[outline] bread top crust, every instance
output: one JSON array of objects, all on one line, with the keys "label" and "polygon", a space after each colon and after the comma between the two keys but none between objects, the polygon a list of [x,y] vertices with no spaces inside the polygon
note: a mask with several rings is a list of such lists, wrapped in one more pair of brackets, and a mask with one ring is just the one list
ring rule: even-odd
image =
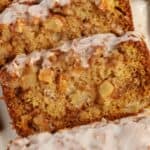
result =
[{"label": "bread top crust", "polygon": [[[36,0],[16,0],[0,14],[0,24],[10,24],[15,23],[18,19],[20,20],[32,18],[37,18],[44,19],[50,15],[50,10],[59,7],[64,7],[72,3],[79,3],[83,1],[73,0],[41,0],[40,2]],[[107,10],[111,11],[111,9],[113,6],[115,2],[116,4],[115,0],[112,0],[109,2],[105,0],[89,0],[89,2],[93,3],[99,9],[103,11]],[[124,10],[120,10],[124,12],[126,12],[129,11],[127,16],[131,19],[131,23],[132,21],[131,13],[129,13],[132,10],[127,10],[130,8],[130,4],[128,0],[127,0],[124,2],[121,1],[123,0],[119,0],[118,3],[123,4],[122,6]],[[125,5],[129,4],[128,5],[128,6]],[[124,14],[125,15],[126,17],[126,14]]]},{"label": "bread top crust", "polygon": [[88,61],[92,55],[93,49],[98,46],[103,48],[105,51],[105,57],[107,57],[111,52],[113,48],[114,48],[121,43],[125,42],[134,41],[132,42],[142,41],[142,39],[137,33],[133,32],[127,32],[126,34],[120,37],[118,37],[115,35],[110,33],[104,34],[99,34],[95,35],[85,38],[76,39],[72,41],[67,42],[57,48],[53,49],[39,51],[35,51],[28,55],[24,54],[18,55],[10,64],[6,65],[6,67],[7,71],[11,74],[14,74],[21,77],[20,70],[24,69],[25,65],[29,65],[34,66],[36,62],[37,62],[42,59],[43,60],[42,65],[43,68],[49,68],[51,64],[49,58],[54,55],[54,53],[58,51],[63,53],[67,53],[71,51],[72,51],[80,57],[82,67],[86,68],[89,67]]}]

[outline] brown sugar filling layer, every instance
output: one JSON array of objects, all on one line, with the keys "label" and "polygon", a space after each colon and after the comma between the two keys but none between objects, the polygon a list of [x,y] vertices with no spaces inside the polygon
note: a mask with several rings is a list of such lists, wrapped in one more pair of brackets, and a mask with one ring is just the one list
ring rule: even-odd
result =
[{"label": "brown sugar filling layer", "polygon": [[[10,61],[18,54],[25,53],[29,53],[35,50],[39,50],[44,49],[55,47],[64,41],[71,40],[78,37],[91,35],[97,33],[101,33],[112,32],[120,35],[127,31],[133,31],[133,25],[132,18],[129,1],[127,0],[110,0],[108,1],[104,0],[97,4],[94,0],[72,0],[70,4],[63,6],[58,6],[48,10],[48,16],[45,18],[41,18],[37,15],[33,16],[28,12],[22,14],[23,10],[25,9],[26,5],[14,5],[9,7],[13,7],[19,11],[22,8],[21,13],[23,17],[20,18],[19,15],[14,22],[9,22],[10,18],[5,18],[0,19],[0,65],[2,65],[6,62]],[[33,14],[37,14],[33,11],[32,12]],[[34,6],[32,5],[27,7]]]},{"label": "brown sugar filling layer", "polygon": [[5,67],[1,72],[0,76],[4,94],[13,122],[14,127],[16,128],[19,134],[24,136],[35,133],[45,131],[49,131],[53,132],[62,128],[71,127],[99,120],[103,117],[111,119],[117,118],[131,114],[134,114],[142,110],[150,105],[150,68],[149,64],[150,60],[149,53],[143,41],[139,42],[133,41],[129,41],[119,43],[116,47],[112,48],[110,53],[106,57],[104,48],[100,46],[91,47],[93,51],[92,51],[91,56],[88,61],[90,67],[82,67],[80,57],[78,54],[71,50],[66,53],[58,50],[52,51],[52,55],[48,57],[47,67],[43,66],[44,59],[42,58],[34,62],[34,65],[27,64],[22,68],[20,70],[20,75],[18,76],[13,73],[8,73]]}]

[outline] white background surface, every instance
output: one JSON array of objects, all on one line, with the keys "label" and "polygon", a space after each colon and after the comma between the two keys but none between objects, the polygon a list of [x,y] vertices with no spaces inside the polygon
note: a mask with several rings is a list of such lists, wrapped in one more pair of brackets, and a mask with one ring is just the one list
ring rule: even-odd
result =
[{"label": "white background surface", "polygon": [[[149,45],[150,47],[150,0],[131,0],[132,4],[133,14],[134,23],[137,31],[143,34],[145,39]],[[14,139],[16,136],[15,131],[11,129],[11,125],[10,124],[11,122],[9,117],[7,111],[6,107],[3,101],[0,100],[0,150],[6,150],[8,144],[10,140]],[[0,91],[0,95],[2,95],[1,92],[1,88]]]}]

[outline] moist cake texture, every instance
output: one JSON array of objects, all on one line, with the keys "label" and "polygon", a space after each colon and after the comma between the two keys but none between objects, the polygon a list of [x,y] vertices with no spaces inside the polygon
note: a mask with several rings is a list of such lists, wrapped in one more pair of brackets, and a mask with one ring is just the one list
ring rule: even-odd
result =
[{"label": "moist cake texture", "polygon": [[61,43],[65,41],[74,39],[82,36],[86,36],[98,33],[102,33],[111,32],[120,35],[127,31],[133,31],[133,25],[131,12],[129,0],[66,0],[43,0],[39,1],[35,0],[33,2],[28,0],[16,0],[0,14],[0,66],[11,60],[17,55],[23,53],[29,53],[35,50],[47,49],[55,47]]},{"label": "moist cake texture", "polygon": [[143,114],[135,117],[125,118],[126,119],[117,120],[114,122],[108,122],[104,119],[101,123],[99,122],[84,126],[77,127],[70,130],[64,130],[55,134],[46,133],[42,133],[37,135],[30,136],[26,138],[20,138],[13,141],[10,145],[8,149],[9,150],[35,150],[39,149],[46,150],[81,150],[132,150],[149,150],[150,146],[150,114]]},{"label": "moist cake texture", "polygon": [[28,55],[23,54],[18,56],[9,64],[2,69],[0,73],[0,79],[6,103],[13,121],[13,125],[17,130],[20,135],[24,136],[44,131],[56,132],[59,129],[80,125],[99,120],[103,117],[113,119],[137,113],[150,105],[150,57],[149,52],[143,40],[132,32],[128,32],[124,36],[118,37],[113,34],[99,34],[89,37],[81,39],[76,39],[72,41],[68,42],[57,48],[49,50],[43,50],[39,52],[34,52]]}]

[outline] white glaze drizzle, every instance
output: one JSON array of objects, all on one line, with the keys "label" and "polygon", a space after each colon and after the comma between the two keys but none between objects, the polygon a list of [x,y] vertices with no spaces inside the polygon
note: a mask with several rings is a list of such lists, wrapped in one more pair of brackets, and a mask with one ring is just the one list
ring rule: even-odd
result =
[{"label": "white glaze drizzle", "polygon": [[31,3],[36,2],[34,3],[39,2],[40,2],[40,0],[13,0],[13,2],[24,3]]},{"label": "white glaze drizzle", "polygon": [[[10,24],[16,22],[17,19],[28,19],[32,17],[36,17],[41,19],[45,19],[49,14],[49,9],[53,9],[56,5],[59,5],[63,7],[63,6],[68,5],[70,4],[72,0],[38,0],[15,0],[14,3],[13,3],[0,14],[0,24]],[[38,4],[30,5],[24,3],[30,3],[33,2],[39,2]],[[100,0],[99,1],[95,0],[95,3],[97,6],[99,2],[100,4]]]},{"label": "white glaze drizzle", "polygon": [[[26,138],[22,139],[15,140],[10,146],[10,150],[35,150],[39,149],[46,150],[52,149],[53,150],[77,150],[75,149],[82,150],[119,150],[117,149],[126,150],[138,150],[136,149],[143,150],[148,150],[150,146],[150,114],[148,113],[149,114],[144,114],[133,117],[129,117],[124,119],[118,120],[114,122],[110,121],[111,122],[104,121],[106,122],[99,122],[88,125],[77,127],[70,130],[63,130],[53,135],[49,133],[43,133],[36,135],[30,136]],[[29,147],[27,145],[30,143]]]},{"label": "white glaze drizzle", "polygon": [[95,5],[98,6],[100,5],[101,1],[102,0],[94,0]]},{"label": "white glaze drizzle", "polygon": [[[118,37],[115,35],[110,33],[104,34],[98,34],[85,38],[80,39],[76,39],[72,41],[64,43],[63,45],[55,49],[61,51],[66,53],[72,50],[80,56],[81,61],[81,65],[86,68],[87,67],[89,66],[88,61],[92,54],[92,52],[95,46],[100,46],[104,48],[105,50],[105,54],[106,58],[107,56],[115,46],[122,42],[130,41],[141,41],[141,39],[139,35],[138,35],[134,32],[127,32],[126,34],[120,37]],[[8,72],[13,73],[14,73],[18,76],[22,75],[20,74],[19,74],[21,69],[23,69],[26,64],[35,65],[33,64],[42,58],[44,58],[43,66],[47,66],[48,67],[50,65],[48,58],[54,54],[51,50],[50,48],[49,50],[35,51],[30,54],[26,56],[24,53],[24,55],[20,55],[15,58],[12,63],[8,64],[6,67]],[[54,52],[56,50],[54,49],[53,49]]]},{"label": "white glaze drizzle", "polygon": [[13,23],[18,19],[27,19],[31,17],[37,17],[43,19],[49,15],[49,9],[51,9],[55,7],[57,5],[64,6],[71,3],[69,2],[72,0],[42,0],[39,4],[31,5],[31,6],[26,4],[22,4],[23,2],[27,2],[27,0],[22,2],[20,1],[21,2],[12,3],[12,5],[4,10],[0,15],[0,24],[9,24]]}]

